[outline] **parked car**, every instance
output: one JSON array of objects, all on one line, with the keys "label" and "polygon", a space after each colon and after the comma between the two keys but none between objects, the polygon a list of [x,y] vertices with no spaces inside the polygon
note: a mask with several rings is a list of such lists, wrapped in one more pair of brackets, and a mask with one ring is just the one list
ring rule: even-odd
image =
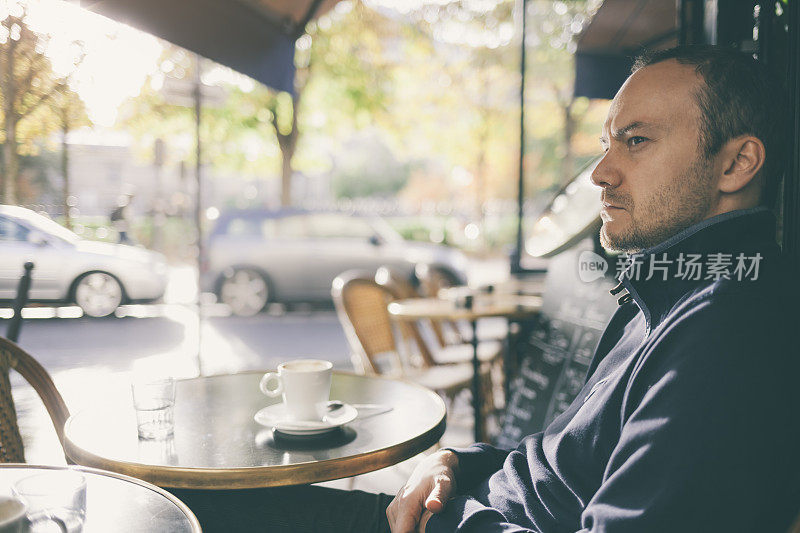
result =
[{"label": "parked car", "polygon": [[220,216],[208,239],[206,257],[201,266],[201,283],[204,291],[213,293],[237,315],[248,316],[258,313],[270,302],[330,302],[331,281],[342,271],[357,268],[374,270],[383,265],[391,266],[409,277],[418,263],[438,266],[462,282],[466,281],[466,257],[458,250],[437,244],[406,241],[382,219],[335,212],[310,212],[294,210],[254,210],[229,211]]},{"label": "parked car", "polygon": [[14,299],[25,262],[32,261],[34,266],[29,294],[29,302],[76,303],[88,317],[101,317],[111,315],[120,304],[158,300],[163,296],[167,280],[167,267],[164,255],[138,247],[86,240],[50,219],[25,208],[3,205],[0,209],[0,300],[8,302]]}]

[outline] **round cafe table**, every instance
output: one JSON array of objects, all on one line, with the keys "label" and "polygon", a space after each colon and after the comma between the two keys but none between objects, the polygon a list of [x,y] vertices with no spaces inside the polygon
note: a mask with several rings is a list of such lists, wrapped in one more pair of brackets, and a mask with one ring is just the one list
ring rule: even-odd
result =
[{"label": "round cafe table", "polygon": [[149,483],[123,475],[85,467],[68,467],[21,464],[0,464],[0,494],[10,496],[13,483],[27,476],[54,470],[76,470],[84,475],[87,483],[86,502],[86,517],[82,533],[150,533],[154,532],[187,533],[201,533],[201,528],[195,516],[184,503],[171,494]]},{"label": "round cafe table", "polygon": [[130,475],[164,487],[194,489],[232,489],[270,487],[312,483],[348,477],[390,466],[416,455],[436,443],[444,432],[446,411],[442,399],[430,390],[406,381],[334,372],[330,398],[356,406],[364,406],[354,421],[326,435],[313,438],[284,438],[254,421],[254,414],[262,408],[281,400],[263,396],[258,387],[262,371],[204,377],[177,381],[174,436],[164,440],[142,440],[138,438],[132,403],[91,408],[72,415],[65,424],[65,447],[68,457],[76,463]]},{"label": "round cafe table", "polygon": [[414,321],[423,319],[442,320],[466,320],[470,322],[472,329],[471,341],[473,349],[472,366],[473,364],[472,389],[474,420],[474,437],[476,442],[484,442],[483,422],[481,412],[482,399],[481,394],[478,352],[477,321],[482,318],[497,317],[504,317],[510,320],[521,320],[538,314],[542,305],[542,298],[538,296],[528,296],[509,294],[477,294],[471,294],[472,306],[460,306],[455,298],[413,298],[394,301],[387,306],[389,314],[399,320]]}]

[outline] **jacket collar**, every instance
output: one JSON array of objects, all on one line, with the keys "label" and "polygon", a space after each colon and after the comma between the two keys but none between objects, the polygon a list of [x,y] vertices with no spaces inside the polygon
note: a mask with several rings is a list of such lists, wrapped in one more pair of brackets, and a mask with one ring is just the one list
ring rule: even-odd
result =
[{"label": "jacket collar", "polygon": [[714,283],[718,280],[747,280],[756,281],[763,270],[763,260],[778,254],[779,250],[775,240],[775,218],[771,211],[763,206],[749,209],[732,211],[702,221],[683,230],[657,245],[629,256],[626,267],[618,277],[620,283],[611,294],[625,288],[629,296],[623,295],[620,299],[620,303],[634,300],[645,316],[648,333],[663,320],[676,303],[689,294]]}]

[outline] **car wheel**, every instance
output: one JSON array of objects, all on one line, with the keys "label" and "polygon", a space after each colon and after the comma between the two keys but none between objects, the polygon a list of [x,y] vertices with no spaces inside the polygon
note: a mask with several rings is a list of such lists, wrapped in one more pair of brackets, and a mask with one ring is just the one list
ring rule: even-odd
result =
[{"label": "car wheel", "polygon": [[220,288],[220,300],[229,306],[234,314],[238,316],[252,316],[260,312],[266,305],[269,300],[269,289],[266,279],[258,272],[252,269],[243,268],[235,270],[224,278]]},{"label": "car wheel", "polygon": [[81,277],[76,286],[74,296],[75,301],[87,316],[99,318],[111,315],[122,302],[123,296],[122,286],[116,278],[106,272],[92,272]]}]

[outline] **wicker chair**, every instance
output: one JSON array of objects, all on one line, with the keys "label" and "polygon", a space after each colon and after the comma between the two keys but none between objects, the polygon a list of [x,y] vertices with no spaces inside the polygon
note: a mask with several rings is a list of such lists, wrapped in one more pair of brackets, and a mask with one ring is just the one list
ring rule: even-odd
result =
[{"label": "wicker chair", "polygon": [[[414,331],[412,335],[419,338],[419,342],[425,345],[425,356],[429,365],[463,363],[467,363],[472,361],[474,350],[471,344],[465,342],[459,337],[449,342],[445,340],[442,326],[446,324],[442,321],[434,320],[425,320],[413,325]],[[390,290],[398,298],[418,298],[422,296],[407,279],[394,269],[385,266],[379,268],[375,276],[376,282]],[[494,341],[479,342],[478,349],[478,358],[483,363],[492,363],[502,365],[503,343]],[[431,334],[425,335],[422,329],[427,325]]]},{"label": "wicker chair", "polygon": [[[416,266],[415,273],[416,277],[419,281],[419,287],[418,292],[420,296],[427,297],[436,297],[441,289],[458,286],[459,284],[450,274],[435,266],[421,263]],[[431,326],[440,345],[443,346],[450,344],[462,344],[466,342],[462,330],[456,322],[452,321],[444,321],[432,320]]]},{"label": "wicker chair", "polygon": [[[434,297],[438,295],[440,290],[463,286],[450,272],[436,265],[417,264],[416,275],[420,282],[420,295],[428,297]],[[471,328],[463,322],[447,321],[439,321],[432,324],[442,345],[449,344],[461,344],[470,342],[472,332]],[[479,331],[479,340],[488,343],[502,343],[508,335],[508,328],[504,326],[497,326],[487,330]]]},{"label": "wicker chair", "polygon": [[25,462],[23,445],[17,422],[16,412],[11,393],[9,370],[13,368],[23,376],[36,391],[42,400],[50,416],[60,442],[63,449],[64,441],[64,425],[69,416],[69,411],[63,399],[46,370],[31,356],[14,343],[0,336],[0,463],[6,463],[13,462],[18,463]]},{"label": "wicker chair", "polygon": [[386,306],[396,297],[390,290],[376,282],[370,273],[362,271],[348,271],[338,276],[333,282],[332,293],[338,316],[352,351],[353,363],[357,371],[367,374],[380,374],[405,378],[439,392],[448,399],[452,399],[460,390],[470,389],[472,370],[469,364],[443,365],[431,366],[423,354],[420,366],[413,365],[405,352],[407,348],[416,349],[424,354],[426,347],[413,333],[413,327],[397,336]]}]

